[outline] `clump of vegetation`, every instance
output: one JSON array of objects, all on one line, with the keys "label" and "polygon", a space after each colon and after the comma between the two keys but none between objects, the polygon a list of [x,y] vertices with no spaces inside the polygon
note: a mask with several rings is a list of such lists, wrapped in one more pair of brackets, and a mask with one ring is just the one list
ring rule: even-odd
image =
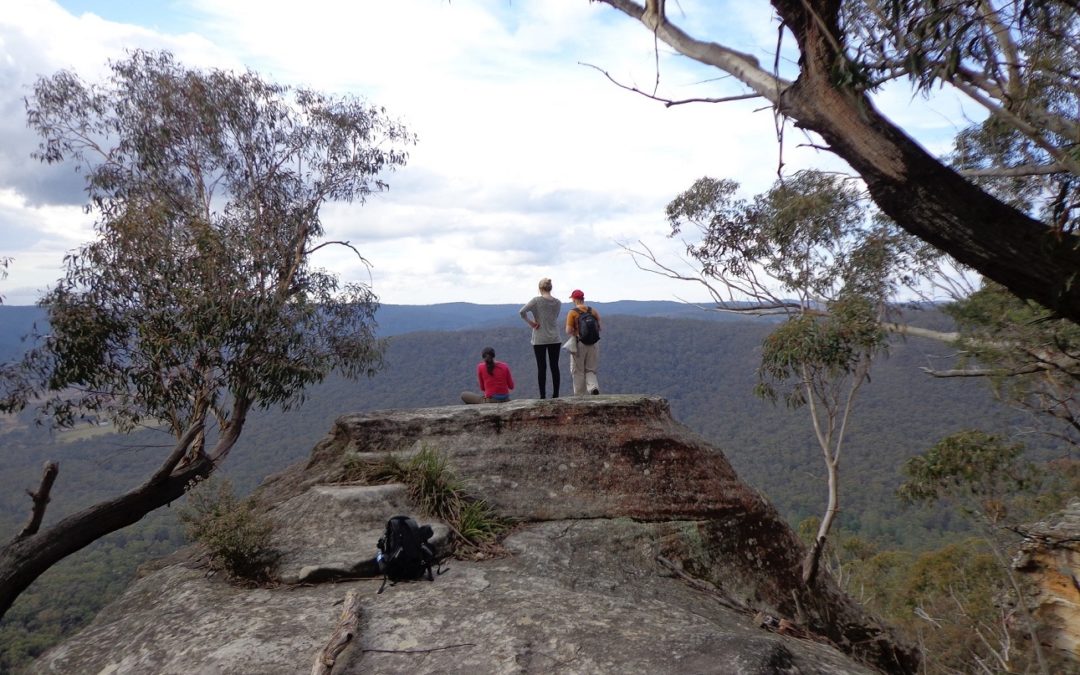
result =
[{"label": "clump of vegetation", "polygon": [[509,528],[509,523],[507,519],[500,517],[486,501],[477,499],[467,499],[462,502],[458,511],[457,529],[459,534],[468,542],[489,542],[494,541]]},{"label": "clump of vegetation", "polygon": [[472,555],[498,552],[497,539],[510,528],[510,521],[500,515],[484,500],[469,494],[465,481],[458,476],[450,465],[447,457],[431,447],[423,446],[417,455],[405,460],[389,454],[376,463],[354,461],[347,463],[346,474],[351,479],[374,483],[401,482],[407,486],[411,497],[426,514],[446,522],[456,534],[463,548],[455,553]]},{"label": "clump of vegetation", "polygon": [[178,513],[188,538],[204,545],[209,553],[211,568],[226,572],[231,578],[260,582],[265,582],[271,577],[279,556],[278,552],[271,547],[271,537],[274,527],[273,522],[264,514],[257,510],[255,502],[250,498],[241,500],[236,497],[230,481],[210,479],[194,484],[188,492],[188,502]]}]

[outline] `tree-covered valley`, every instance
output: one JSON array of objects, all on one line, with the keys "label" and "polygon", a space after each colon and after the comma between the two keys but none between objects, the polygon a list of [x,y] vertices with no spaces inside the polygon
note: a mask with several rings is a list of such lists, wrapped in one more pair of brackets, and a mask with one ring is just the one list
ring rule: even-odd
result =
[{"label": "tree-covered valley", "polygon": [[[722,450],[745,481],[764,492],[794,526],[820,513],[825,499],[824,472],[808,419],[803,412],[764,401],[753,395],[762,339],[776,322],[706,312],[676,303],[598,303],[605,325],[599,374],[604,393],[645,393],[666,397],[676,418]],[[304,459],[338,415],[354,411],[456,405],[461,391],[475,388],[474,371],[482,347],[490,345],[513,368],[517,399],[537,396],[536,372],[527,330],[511,306],[456,305],[451,307],[384,307],[379,313],[383,334],[390,336],[383,368],[372,378],[353,381],[335,377],[310,389],[302,405],[287,412],[257,411],[223,470],[237,488],[247,493],[266,476]],[[985,383],[977,379],[940,379],[927,376],[920,368],[950,355],[949,346],[920,338],[896,339],[877,365],[853,416],[842,470],[840,529],[887,549],[934,550],[966,531],[967,525],[953,510],[907,508],[895,497],[903,462],[952,432],[973,428],[1013,435],[1024,433],[1025,418],[995,401]],[[28,517],[30,500],[24,491],[37,485],[44,460],[59,460],[60,471],[46,518],[51,521],[139,482],[170,446],[168,435],[155,429],[120,435],[89,426],[52,433],[25,411],[17,418],[6,417],[0,457],[0,536],[9,537]],[[6,665],[17,664],[83,623],[121,590],[139,564],[168,553],[184,542],[172,508],[159,511],[62,562],[24,593],[3,621],[0,637]],[[0,307],[11,330],[28,329],[35,311],[31,308]],[[1029,438],[1033,454],[1044,460],[1062,454],[1049,443]],[[934,312],[916,312],[913,321],[941,326],[942,318]],[[565,351],[560,360],[564,394],[571,385]],[[441,330],[416,331],[426,311]]]},{"label": "tree-covered valley", "polygon": [[[1058,512],[1080,492],[1080,284],[1080,166],[1076,159],[1079,14],[1073,2],[772,2],[769,15],[781,28],[776,46],[742,46],[716,24],[669,12],[665,3],[610,0],[588,5],[642,24],[653,47],[654,90],[650,95],[597,67],[615,85],[668,107],[759,99],[771,113],[779,149],[770,186],[721,161],[681,176],[652,161],[634,168],[636,181],[680,189],[664,206],[635,204],[615,189],[602,196],[650,228],[644,235],[616,220],[596,224],[581,187],[602,172],[565,176],[574,201],[554,227],[529,229],[498,211],[498,228],[522,236],[516,247],[490,236],[495,221],[432,214],[428,237],[449,220],[477,231],[476,244],[441,246],[444,265],[408,264],[403,280],[422,285],[419,302],[434,302],[428,269],[450,268],[463,298],[501,279],[549,274],[596,292],[595,280],[623,282],[622,275],[546,269],[551,259],[587,260],[576,249],[611,237],[640,270],[704,291],[716,313],[674,303],[596,302],[605,329],[598,349],[584,336],[573,363],[583,367],[600,350],[599,393],[660,395],[678,420],[724,453],[743,480],[774,503],[805,545],[784,544],[785,576],[801,589],[840,590],[893,624],[919,657],[891,659],[898,672],[1058,672],[1061,659],[1075,666],[1076,617],[1060,619],[1051,575],[1076,580],[1075,559],[1017,566],[1029,546],[1050,541],[1074,554],[1075,535],[1043,537],[1027,525]],[[354,411],[458,405],[461,391],[474,388],[480,350],[510,364],[521,400],[538,395],[529,332],[511,305],[378,306],[396,287],[371,273],[385,258],[415,253],[415,212],[370,211],[342,236],[337,206],[361,206],[390,189],[415,192],[415,177],[393,175],[410,164],[424,131],[352,88],[334,94],[233,69],[187,66],[170,51],[135,48],[89,76],[62,69],[23,83],[25,124],[38,143],[31,160],[75,172],[85,215],[92,216],[93,236],[63,254],[63,275],[29,300],[42,308],[9,307],[0,288],[0,603],[0,670],[16,669],[94,616],[147,561],[182,546],[181,523],[211,569],[218,550],[197,532],[269,533],[253,502],[222,491],[197,528],[189,515],[204,493],[193,487],[224,476],[244,496],[268,476],[304,459],[338,415]],[[946,88],[980,109],[944,114],[944,136],[923,138],[924,120],[888,112],[896,89],[934,99]],[[466,277],[463,267],[479,251],[523,262],[519,270]],[[806,134],[797,147],[833,155],[837,162],[789,161],[790,129]],[[557,230],[571,242],[538,257],[529,237]],[[242,554],[262,583],[274,579],[262,550]],[[23,258],[0,251],[0,281],[22,273]],[[660,220],[681,248],[660,250],[652,236]],[[675,81],[674,72],[695,73],[695,97]],[[569,354],[562,353],[562,394],[571,392]],[[667,155],[676,156],[676,136],[654,134]],[[250,517],[247,526],[215,519],[224,511]],[[441,185],[448,203],[470,197]],[[693,71],[669,70],[687,58]]]}]

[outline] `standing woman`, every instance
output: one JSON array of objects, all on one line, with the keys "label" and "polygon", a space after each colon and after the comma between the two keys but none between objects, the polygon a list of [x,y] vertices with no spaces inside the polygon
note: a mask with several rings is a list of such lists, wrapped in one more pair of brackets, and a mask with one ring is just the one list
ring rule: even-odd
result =
[{"label": "standing woman", "polygon": [[491,347],[485,347],[482,351],[482,360],[477,367],[477,380],[482,393],[464,392],[460,395],[464,403],[471,404],[501,402],[510,401],[509,392],[514,389],[514,382],[509,368],[506,363],[495,360],[495,350]]},{"label": "standing woman", "polygon": [[[538,386],[541,400],[546,398],[546,372],[549,363],[552,377],[552,398],[559,398],[560,374],[559,365],[560,339],[558,331],[558,319],[562,305],[561,301],[551,295],[552,281],[548,278],[542,278],[539,283],[540,295],[535,297],[520,309],[519,315],[532,329],[531,341],[534,351],[538,372]],[[530,320],[529,313],[533,314]]]}]

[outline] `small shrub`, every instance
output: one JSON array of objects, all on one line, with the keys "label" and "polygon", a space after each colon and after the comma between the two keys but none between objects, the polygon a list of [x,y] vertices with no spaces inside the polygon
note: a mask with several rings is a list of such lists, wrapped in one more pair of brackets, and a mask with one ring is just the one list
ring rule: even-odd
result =
[{"label": "small shrub", "polygon": [[258,512],[251,498],[241,500],[236,497],[230,481],[210,479],[196,484],[189,489],[187,504],[181,508],[178,515],[185,528],[186,537],[205,545],[209,553],[211,567],[226,572],[230,577],[263,582],[270,578],[279,556],[271,546],[272,523],[267,516]]}]

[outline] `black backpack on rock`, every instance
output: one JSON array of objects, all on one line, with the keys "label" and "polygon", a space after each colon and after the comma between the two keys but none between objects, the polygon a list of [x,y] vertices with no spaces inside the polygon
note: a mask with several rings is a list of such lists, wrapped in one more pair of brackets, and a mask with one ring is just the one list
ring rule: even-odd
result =
[{"label": "black backpack on rock", "polygon": [[383,575],[383,583],[378,592],[382,593],[388,580],[392,582],[417,579],[425,575],[433,582],[432,566],[437,562],[433,551],[428,542],[433,535],[433,531],[430,525],[419,526],[415,520],[409,516],[399,515],[391,518],[387,521],[384,535],[377,543],[379,551],[376,558],[379,570]]},{"label": "black backpack on rock", "polygon": [[578,332],[578,340],[585,345],[592,345],[599,341],[600,337],[600,332],[598,320],[592,312],[591,308],[586,307],[584,310],[578,310],[577,326]]}]

